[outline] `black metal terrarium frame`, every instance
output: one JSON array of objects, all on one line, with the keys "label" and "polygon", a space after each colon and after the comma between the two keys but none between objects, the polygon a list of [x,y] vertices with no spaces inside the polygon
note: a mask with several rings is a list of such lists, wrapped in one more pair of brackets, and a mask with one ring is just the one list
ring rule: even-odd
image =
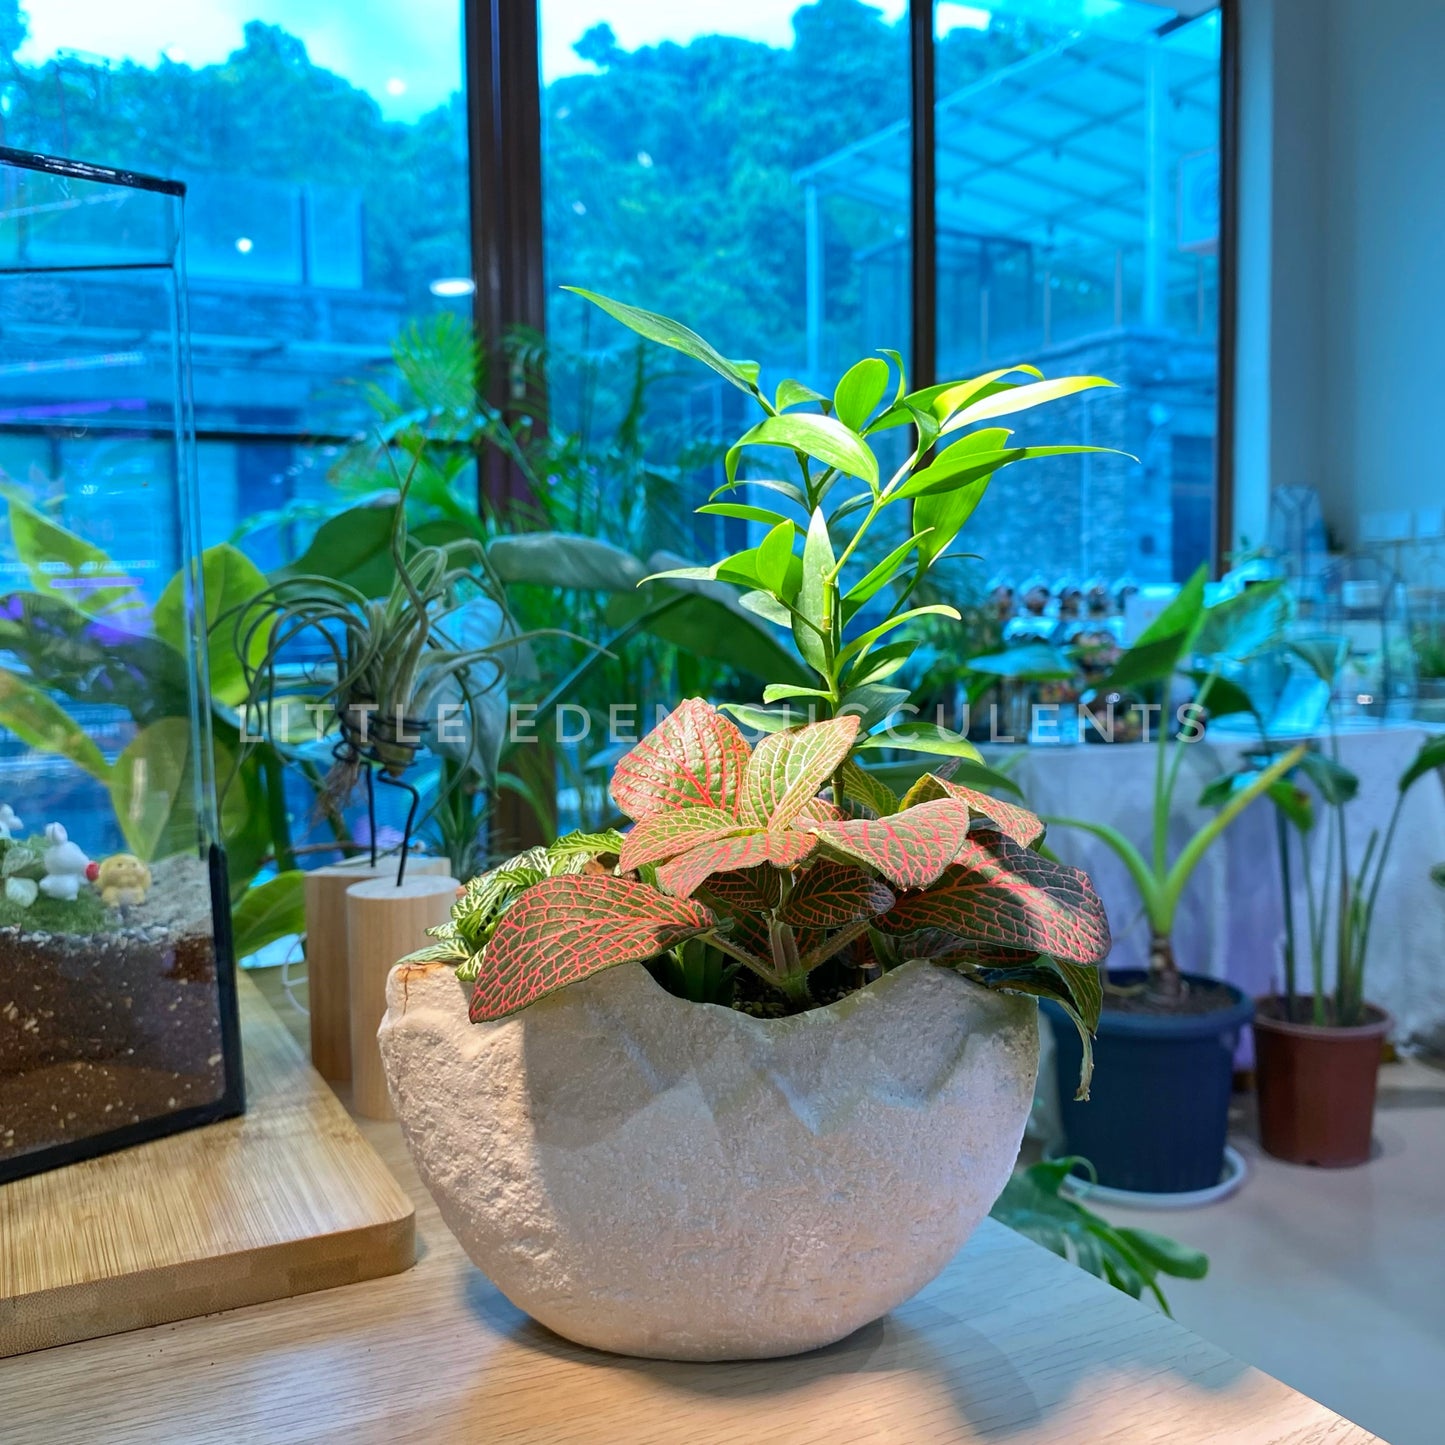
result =
[{"label": "black metal terrarium frame", "polygon": [[0,277],[50,273],[149,271],[168,273],[171,316],[171,373],[175,390],[173,420],[166,432],[174,448],[181,564],[186,573],[191,604],[188,617],[195,653],[189,673],[191,738],[197,760],[197,848],[209,878],[215,997],[221,1057],[219,1094],[212,1099],[0,1159],[0,1184],[189,1130],[245,1112],[245,1098],[238,999],[226,855],[219,843],[214,807],[214,767],[209,720],[210,704],[205,630],[194,623],[204,612],[190,363],[190,348],[184,256],[183,211],[186,187],[183,182],[0,146],[0,165],[80,183],[154,193],[174,199],[174,253],[166,259],[37,266],[0,264]]}]

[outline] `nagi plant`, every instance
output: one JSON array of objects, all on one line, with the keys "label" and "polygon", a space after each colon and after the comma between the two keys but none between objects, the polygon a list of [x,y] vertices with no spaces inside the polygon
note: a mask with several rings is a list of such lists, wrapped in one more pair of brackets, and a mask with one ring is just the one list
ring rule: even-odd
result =
[{"label": "nagi plant", "polygon": [[1088,1040],[1101,1003],[1097,968],[1110,940],[1102,906],[1086,876],[1039,853],[1044,827],[1032,814],[934,774],[924,775],[888,816],[852,817],[819,793],[836,777],[857,737],[860,722],[852,715],[774,733],[752,749],[734,724],[702,700],[689,699],[619,762],[610,788],[614,802],[636,825],[628,832],[562,840],[553,853],[521,858],[472,884],[426,957],[455,963],[476,984],[470,1011],[474,1023],[498,1020],[561,988],[619,964],[664,959],[684,987],[720,959],[724,976],[744,968],[795,1011],[821,1003],[812,986],[823,966],[842,959],[861,984],[914,958],[953,968],[985,986],[1058,999],[1085,1037],[1086,1061],[1079,1094],[1088,1094]]}]

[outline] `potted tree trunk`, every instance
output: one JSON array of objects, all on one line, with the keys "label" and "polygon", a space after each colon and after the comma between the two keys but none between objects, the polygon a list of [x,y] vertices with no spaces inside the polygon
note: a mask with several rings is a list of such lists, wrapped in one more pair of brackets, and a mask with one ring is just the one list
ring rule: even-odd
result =
[{"label": "potted tree trunk", "polygon": [[[1065,1101],[1062,1114],[1068,1152],[1091,1160],[1099,1185],[1143,1195],[1211,1194],[1231,1186],[1224,1167],[1234,1048],[1254,1009],[1250,999],[1228,982],[1181,971],[1175,954],[1175,922],[1184,891],[1204,855],[1251,802],[1280,785],[1305,750],[1294,748],[1230,791],[1219,809],[1180,848],[1170,849],[1170,823],[1186,747],[1203,735],[1205,718],[1249,709],[1246,695],[1222,673],[1277,633],[1285,603],[1277,584],[1262,584],[1208,609],[1204,603],[1205,571],[1201,569],[1120,660],[1101,693],[1157,692],[1160,723],[1153,746],[1154,786],[1150,835],[1142,847],[1112,826],[1077,818],[1051,820],[1088,831],[1107,845],[1125,864],[1138,891],[1149,934],[1148,967],[1142,971],[1112,970],[1106,975],[1097,1044],[1102,1080],[1087,1111]],[[1186,672],[1195,686],[1194,700],[1167,718],[1172,679]],[[1078,1064],[1078,1052],[1067,1030],[1056,1029],[1059,1078]]]},{"label": "potted tree trunk", "polygon": [[[767,506],[723,501],[703,509],[761,524],[762,541],[701,573],[743,587],[748,608],[790,630],[813,684],[769,686],[762,706],[731,709],[764,736],[753,748],[734,721],[698,698],[686,701],[618,763],[609,790],[630,831],[562,839],[472,881],[432,948],[393,969],[380,1041],[396,1110],[420,1174],[471,1257],[512,1300],[552,1329],[584,1344],[654,1357],[713,1359],[789,1354],[835,1341],[910,1296],[944,1266],[1005,1186],[1029,1112],[1037,1063],[1037,998],[1050,997],[1078,1026],[1083,1054],[1077,1088],[1087,1094],[1089,1042],[1108,937],[1102,907],[1086,876],[1043,855],[1040,820],[977,786],[997,781],[965,739],[931,724],[890,722],[908,693],[885,683],[918,645],[906,625],[923,612],[909,601],[1001,467],[1061,448],[1008,448],[1002,429],[969,427],[1102,382],[1005,372],[910,393],[881,357],[858,362],[827,398],[790,380],[766,398],[753,365],[729,361],[677,322],[592,297],[636,331],[702,361],[744,392],[765,414],[727,454],[728,487],[747,448],[784,448],[795,456],[797,481],[765,480]],[[898,795],[858,762],[877,747],[901,747],[947,760]],[[882,475],[869,437],[898,425],[912,428],[910,452],[892,477]],[[870,548],[878,517],[912,512],[908,541]]]},{"label": "potted tree trunk", "polygon": [[[1286,905],[1282,992],[1258,1000],[1254,1019],[1255,1063],[1261,1145],[1267,1153],[1293,1163],[1342,1168],[1362,1164],[1370,1157],[1378,1067],[1392,1020],[1384,1009],[1366,1001],[1364,981],[1375,908],[1406,795],[1415,784],[1445,765],[1445,737],[1428,738],[1398,780],[1394,804],[1383,834],[1374,827],[1357,852],[1351,850],[1351,810],[1359,780],[1341,761],[1338,734],[1331,724],[1325,749],[1311,749],[1298,764],[1314,795],[1295,800],[1280,798],[1279,860]],[[1290,648],[1331,688],[1347,651],[1347,640],[1332,636],[1301,640]],[[1296,918],[1292,897],[1293,878],[1302,874],[1306,899],[1304,936],[1310,969],[1308,989],[1300,988]],[[1326,820],[1322,857],[1315,843],[1321,807]],[[1327,959],[1333,954],[1333,987],[1328,980]]]}]

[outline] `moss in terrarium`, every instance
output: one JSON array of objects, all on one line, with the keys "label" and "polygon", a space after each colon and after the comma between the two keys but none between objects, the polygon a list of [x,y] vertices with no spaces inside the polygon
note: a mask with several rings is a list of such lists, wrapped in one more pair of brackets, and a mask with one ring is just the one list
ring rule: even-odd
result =
[{"label": "moss in terrarium", "polygon": [[40,895],[27,907],[12,900],[0,888],[0,927],[16,927],[30,933],[36,932],[85,935],[106,931],[113,924],[114,915],[108,912],[93,891],[87,887],[82,889],[74,901],[59,900]]}]

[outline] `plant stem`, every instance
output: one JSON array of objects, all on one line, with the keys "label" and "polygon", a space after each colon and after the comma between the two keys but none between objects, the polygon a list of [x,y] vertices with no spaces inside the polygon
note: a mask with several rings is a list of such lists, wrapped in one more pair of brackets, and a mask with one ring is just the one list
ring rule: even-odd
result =
[{"label": "plant stem", "polygon": [[1151,933],[1149,953],[1149,993],[1158,998],[1172,1002],[1181,999],[1185,990],[1169,934],[1156,932]]}]

